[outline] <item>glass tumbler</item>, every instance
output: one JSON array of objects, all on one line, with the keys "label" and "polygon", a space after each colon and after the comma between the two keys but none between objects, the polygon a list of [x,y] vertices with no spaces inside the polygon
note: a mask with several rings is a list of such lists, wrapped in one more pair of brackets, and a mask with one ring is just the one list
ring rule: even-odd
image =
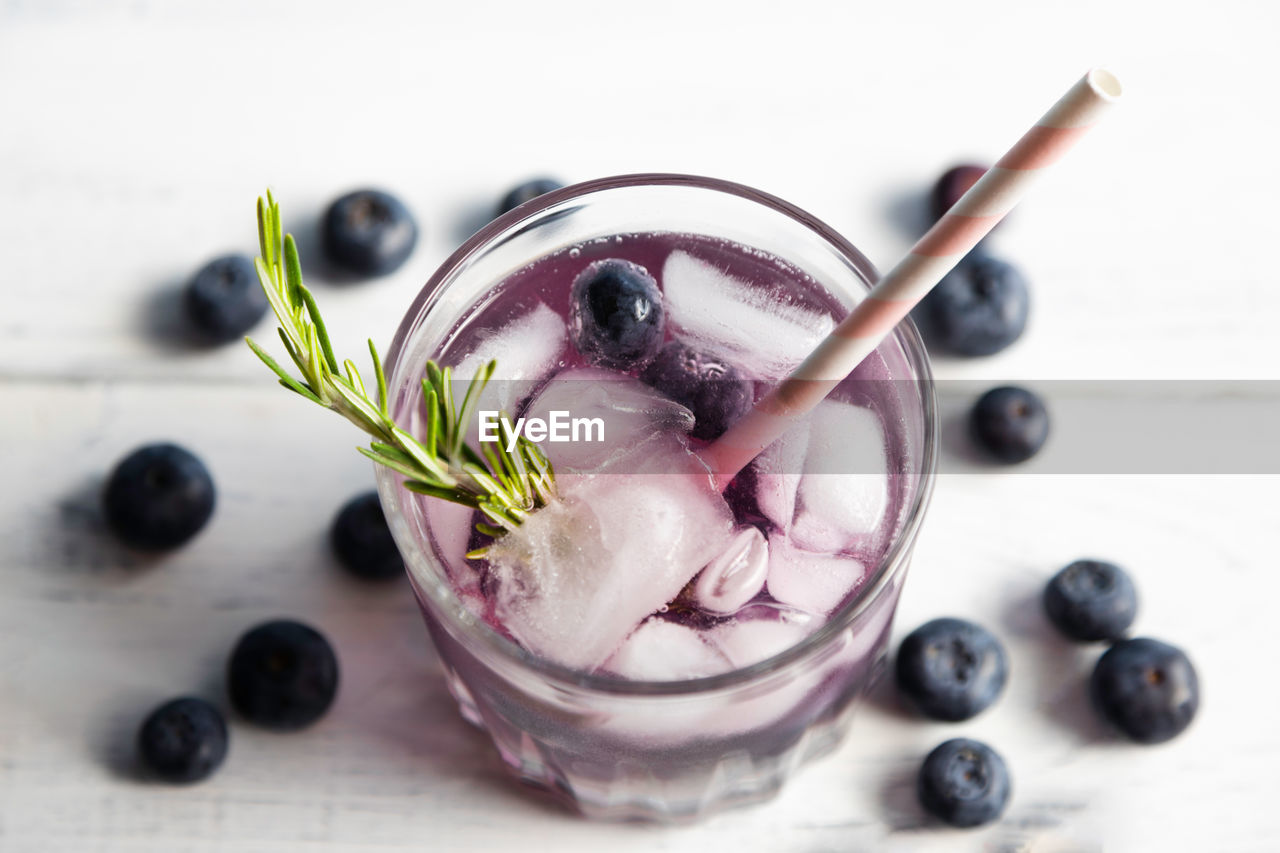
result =
[{"label": "glass tumbler", "polygon": [[[380,496],[450,688],[464,717],[487,732],[508,768],[523,781],[545,789],[585,815],[604,819],[691,820],[724,807],[767,799],[802,763],[835,747],[849,727],[851,712],[883,669],[892,618],[931,491],[937,462],[934,388],[926,352],[910,321],[900,324],[880,348],[900,401],[901,421],[888,426],[910,462],[900,485],[901,509],[884,556],[852,598],[810,636],[767,660],[722,674],[683,681],[644,682],[576,671],[532,655],[486,624],[456,593],[429,521],[424,497],[401,488],[399,475],[383,467],[377,471]],[[461,322],[507,276],[548,254],[598,238],[659,232],[699,235],[736,242],[783,259],[814,279],[847,309],[858,302],[877,277],[864,255],[822,222],[776,197],[736,184],[702,177],[650,174],[601,179],[554,191],[496,219],[465,242],[429,280],[408,311],[388,352],[386,369],[395,420],[414,434],[424,434],[420,383],[427,358],[438,358]]]}]

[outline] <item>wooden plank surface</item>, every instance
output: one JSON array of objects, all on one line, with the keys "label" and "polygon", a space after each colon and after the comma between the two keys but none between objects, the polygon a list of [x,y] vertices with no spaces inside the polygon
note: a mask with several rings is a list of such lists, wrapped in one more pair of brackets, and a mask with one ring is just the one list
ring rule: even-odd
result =
[{"label": "wooden plank surface", "polygon": [[[924,723],[904,715],[887,688],[856,719],[852,738],[835,754],[804,770],[776,801],[685,828],[597,825],[569,817],[507,781],[486,742],[457,718],[405,583],[363,586],[340,573],[323,538],[334,510],[373,479],[350,431],[278,390],[244,348],[192,349],[175,316],[176,288],[209,255],[253,245],[252,200],[269,183],[303,238],[326,199],[358,183],[376,182],[402,194],[422,218],[427,238],[401,273],[364,286],[314,280],[342,349],[357,351],[365,334],[385,343],[417,288],[511,182],[542,171],[573,179],[649,169],[713,174],[769,189],[831,222],[884,267],[911,243],[915,203],[934,173],[957,158],[995,156],[1093,61],[1108,60],[1129,86],[1128,100],[995,237],[997,248],[1028,271],[1036,302],[1028,336],[995,359],[937,364],[948,378],[1280,378],[1280,297],[1270,253],[1279,187],[1274,6],[1233,0],[1197,17],[1152,17],[1149,4],[1086,2],[1054,14],[1011,2],[840,10],[828,4],[648,4],[634,15],[577,2],[438,9],[425,4],[56,2],[0,2],[0,465],[0,850],[707,850],[1270,850],[1280,838],[1273,769],[1280,758],[1269,657],[1277,579],[1276,477],[948,475],[940,481],[904,594],[895,635],[936,614],[975,617],[1008,639],[1014,677],[996,709],[963,727]],[[343,661],[343,688],[332,714],[302,735],[276,736],[234,724],[229,762],[207,784],[179,789],[136,783],[128,770],[134,728],[151,705],[180,692],[219,696],[225,655],[241,630],[275,614],[302,617],[329,632]],[[1040,619],[1033,596],[1052,570],[1087,553],[1131,567],[1143,598],[1138,630],[1185,646],[1200,668],[1206,697],[1195,727],[1169,746],[1147,750],[1111,741],[1086,709],[1081,684],[1094,655],[1056,641]],[[207,459],[221,491],[215,520],[188,549],[144,562],[104,536],[96,504],[103,475],[128,448],[159,437],[181,440]],[[921,756],[939,740],[961,733],[986,738],[1005,753],[1015,777],[1015,801],[1002,824],[967,835],[924,827],[909,784]]]}]

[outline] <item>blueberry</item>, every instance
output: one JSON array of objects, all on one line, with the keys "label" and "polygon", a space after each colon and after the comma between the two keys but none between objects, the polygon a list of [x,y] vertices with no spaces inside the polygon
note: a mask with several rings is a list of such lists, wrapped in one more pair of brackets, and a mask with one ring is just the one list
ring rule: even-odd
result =
[{"label": "blueberry", "polygon": [[190,323],[211,341],[224,342],[238,338],[248,331],[261,319],[268,307],[268,302],[258,279],[252,258],[242,255],[227,255],[213,260],[200,269],[189,283],[185,291],[185,304]]},{"label": "blueberry", "polygon": [[331,529],[331,544],[344,567],[357,576],[369,579],[384,579],[402,576],[405,571],[404,563],[393,539],[376,492],[370,491],[354,498],[345,505],[334,519]]},{"label": "blueberry", "polygon": [[326,210],[323,221],[322,241],[326,255],[337,267],[356,275],[373,276],[389,274],[399,268],[409,257],[417,241],[418,228],[412,215],[402,202],[390,194],[378,190],[366,189],[349,193],[337,199]]},{"label": "blueberry", "polygon": [[1050,424],[1047,409],[1039,397],[1029,390],[1014,386],[1001,386],[985,392],[976,403],[970,414],[969,424],[971,437],[979,447],[999,461],[1007,463],[1019,463],[1031,458],[1040,450],[1048,437]]},{"label": "blueberry", "polygon": [[1011,344],[1024,332],[1029,312],[1029,291],[1025,278],[1014,266],[986,254],[970,254],[964,258],[923,299],[913,314],[921,320],[922,330],[931,344],[952,354],[964,356],[993,355]]},{"label": "blueberry", "polygon": [[1063,634],[1074,640],[1086,642],[1121,639],[1134,620],[1137,608],[1136,590],[1130,578],[1120,567],[1108,562],[1093,560],[1077,560],[1059,571],[1046,585],[1043,596],[1044,608],[1049,619]]},{"label": "blueberry", "polygon": [[604,259],[590,264],[574,279],[571,290],[570,336],[577,349],[590,364],[611,369],[626,369],[639,366],[654,356],[662,343],[665,317],[661,294],[654,278],[642,266],[620,259]]},{"label": "blueberry", "polygon": [[172,549],[188,541],[205,526],[213,512],[215,504],[215,487],[209,472],[200,460],[188,450],[169,442],[142,446],[120,461],[109,477],[103,495],[105,519],[110,529],[127,545],[142,550],[156,551]]},{"label": "blueberry", "polygon": [[899,688],[921,713],[933,719],[948,721],[967,720],[987,708],[997,699],[1005,684],[1008,670],[1006,654],[1000,641],[984,628],[967,621],[951,618],[938,618],[916,629],[903,640],[896,659],[896,679]]},{"label": "blueberry", "polygon": [[753,385],[732,366],[723,360],[696,351],[682,343],[674,341],[665,345],[654,359],[642,372],[640,378],[673,400],[689,408],[696,418],[691,434],[699,439],[710,440],[717,438],[751,407],[753,399]]},{"label": "blueberry", "polygon": [[1199,688],[1197,674],[1191,662],[1182,650],[1154,639],[1138,638],[1119,641],[1101,656],[1092,674],[1090,688],[1094,705],[1102,716],[1132,740],[1147,744],[1168,741],[1186,729],[1195,715],[1199,705]]},{"label": "blueberry", "polygon": [[986,167],[974,164],[962,164],[947,170],[935,183],[930,194],[930,211],[934,220],[940,219],[987,171]]},{"label": "blueberry", "polygon": [[1011,792],[1011,780],[1006,764],[999,754],[982,742],[964,738],[956,738],[943,743],[930,752],[921,766],[917,781],[917,792],[920,803],[926,811],[952,826],[963,828],[975,827],[998,819],[1006,808]]},{"label": "blueberry", "polygon": [[293,620],[276,620],[257,626],[241,637],[230,658],[228,671],[230,699],[237,711],[250,721],[271,729],[290,730],[302,728],[316,721],[327,711],[336,694],[338,682],[338,662],[328,641],[313,628]]},{"label": "blueberry", "polygon": [[221,713],[209,703],[201,699],[185,697],[172,700],[156,708],[146,719],[138,731],[137,746],[142,765],[154,776],[167,782],[184,783],[196,782],[208,777],[222,764],[228,749],[228,732]]},{"label": "blueberry", "polygon": [[516,186],[505,195],[499,204],[495,216],[499,216],[511,210],[524,203],[544,194],[563,187],[562,183],[554,179],[545,177],[530,180]]}]

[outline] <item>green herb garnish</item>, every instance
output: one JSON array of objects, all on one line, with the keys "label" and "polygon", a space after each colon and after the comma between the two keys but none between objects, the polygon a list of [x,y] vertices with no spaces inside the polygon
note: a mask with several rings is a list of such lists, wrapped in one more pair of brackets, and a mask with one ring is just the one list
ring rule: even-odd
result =
[{"label": "green herb garnish", "polygon": [[[505,416],[499,419],[502,441],[483,444],[482,454],[466,444],[466,426],[496,366],[496,360],[483,365],[471,380],[459,407],[454,401],[452,371],[428,360],[422,385],[427,422],[426,441],[420,441],[396,425],[388,410],[388,390],[382,364],[372,338],[368,342],[377,382],[377,400],[370,399],[355,363],[348,358],[339,365],[312,293],[304,286],[294,236],[282,234],[278,205],[268,190],[266,198],[258,198],[257,215],[261,256],[254,261],[259,278],[279,325],[280,340],[303,377],[293,378],[250,337],[245,342],[279,378],[280,384],[315,403],[338,413],[374,438],[368,447],[357,447],[362,454],[406,477],[403,485],[411,491],[477,508],[489,522],[476,523],[477,530],[496,538],[519,526],[530,513],[556,498],[553,468],[537,444],[520,435],[510,451],[511,430]],[[469,558],[483,556],[486,548],[468,553]]]}]

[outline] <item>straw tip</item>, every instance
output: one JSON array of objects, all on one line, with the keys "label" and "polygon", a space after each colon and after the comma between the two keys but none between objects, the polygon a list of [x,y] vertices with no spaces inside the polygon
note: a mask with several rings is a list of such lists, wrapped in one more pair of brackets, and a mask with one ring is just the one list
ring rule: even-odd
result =
[{"label": "straw tip", "polygon": [[1099,97],[1107,101],[1112,102],[1119,100],[1123,90],[1118,77],[1106,68],[1097,67],[1092,69],[1086,74],[1085,79],[1093,92]]}]

